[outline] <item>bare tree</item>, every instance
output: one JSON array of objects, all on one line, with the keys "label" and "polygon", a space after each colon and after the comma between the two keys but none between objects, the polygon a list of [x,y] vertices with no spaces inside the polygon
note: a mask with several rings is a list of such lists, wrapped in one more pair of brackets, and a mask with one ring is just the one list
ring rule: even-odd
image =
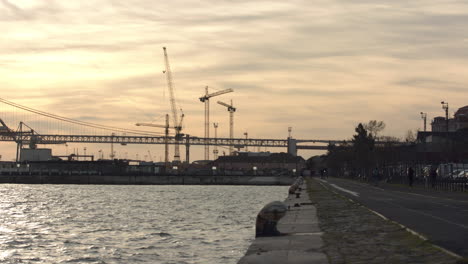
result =
[{"label": "bare tree", "polygon": [[379,133],[385,129],[386,125],[383,121],[371,120],[366,124],[364,124],[364,127],[374,139],[377,138],[378,133]]},{"label": "bare tree", "polygon": [[406,133],[405,137],[405,141],[408,142],[415,142],[416,140],[416,136],[418,132],[419,131],[413,132],[412,130],[408,130]]}]

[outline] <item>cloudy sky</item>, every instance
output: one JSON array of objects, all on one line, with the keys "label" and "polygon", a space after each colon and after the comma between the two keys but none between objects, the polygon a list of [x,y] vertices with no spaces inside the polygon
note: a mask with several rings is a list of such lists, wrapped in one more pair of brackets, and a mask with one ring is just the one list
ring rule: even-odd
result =
[{"label": "cloudy sky", "polygon": [[[385,135],[403,137],[407,130],[423,128],[419,112],[427,112],[429,119],[444,114],[439,101],[449,101],[452,114],[457,108],[468,105],[468,2],[445,0],[409,1],[391,0],[246,1],[242,0],[168,1],[128,0],[63,1],[45,0],[0,0],[0,67],[1,97],[25,105],[80,120],[132,128],[135,122],[147,122],[159,118],[169,111],[168,93],[163,73],[164,65],[162,46],[168,48],[178,103],[186,114],[185,129],[191,135],[203,135],[203,104],[198,100],[207,84],[211,91],[234,88],[234,93],[215,98],[211,105],[211,120],[220,123],[218,135],[228,137],[228,112],[214,101],[233,99],[238,109],[235,116],[235,135],[241,137],[246,130],[252,138],[287,138],[287,127],[292,126],[295,138],[344,139],[351,136],[357,123],[374,119],[386,121]],[[6,158],[15,146],[2,144],[1,151]],[[146,152],[146,146],[142,148],[130,147],[125,151],[133,154]],[[88,146],[93,150],[100,146]]]}]

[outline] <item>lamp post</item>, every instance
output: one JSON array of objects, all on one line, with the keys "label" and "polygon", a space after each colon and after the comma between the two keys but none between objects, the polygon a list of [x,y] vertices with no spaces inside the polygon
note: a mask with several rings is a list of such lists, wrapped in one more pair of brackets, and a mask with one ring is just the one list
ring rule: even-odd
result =
[{"label": "lamp post", "polygon": [[420,112],[422,113],[420,113],[421,115],[422,120],[423,118],[424,126],[424,132],[426,132],[426,127],[427,117],[427,113]]},{"label": "lamp post", "polygon": [[248,152],[247,142],[248,136],[248,132],[244,132],[245,138],[246,140],[245,151]]},{"label": "lamp post", "polygon": [[446,120],[446,151],[445,156],[448,163],[449,146],[450,142],[449,141],[449,122],[448,113],[449,107],[448,102],[441,101],[442,106],[442,110],[443,108],[445,110]]}]

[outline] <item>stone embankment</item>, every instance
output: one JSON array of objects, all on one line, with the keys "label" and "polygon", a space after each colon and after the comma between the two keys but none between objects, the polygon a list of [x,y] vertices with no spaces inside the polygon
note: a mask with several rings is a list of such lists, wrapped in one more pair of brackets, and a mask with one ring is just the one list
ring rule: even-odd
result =
[{"label": "stone embankment", "polygon": [[306,190],[306,185],[302,184],[294,193],[290,194],[284,202],[288,209],[284,217],[280,219],[277,225],[277,230],[283,234],[279,236],[257,237],[247,251],[245,256],[237,263],[241,264],[256,264],[260,263],[277,264],[328,263],[327,256],[323,253],[321,249],[323,245],[320,229],[316,215],[316,208],[311,202]]},{"label": "stone embankment", "polygon": [[103,175],[0,175],[0,183],[12,183],[35,184],[120,184],[124,185],[128,184],[139,185],[137,184],[156,185],[291,185],[295,178],[287,176],[200,176],[188,176],[184,175],[172,176],[168,176],[122,175],[111,176]]}]

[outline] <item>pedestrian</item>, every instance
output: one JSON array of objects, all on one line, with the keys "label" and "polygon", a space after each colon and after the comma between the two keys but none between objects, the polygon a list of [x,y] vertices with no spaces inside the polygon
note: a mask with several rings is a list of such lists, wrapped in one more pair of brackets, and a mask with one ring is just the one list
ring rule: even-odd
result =
[{"label": "pedestrian", "polygon": [[437,176],[437,169],[434,165],[431,169],[430,174],[430,179],[432,188],[435,188],[436,184]]},{"label": "pedestrian", "polygon": [[412,167],[409,167],[408,172],[408,183],[410,187],[412,187],[414,178],[414,171]]}]

